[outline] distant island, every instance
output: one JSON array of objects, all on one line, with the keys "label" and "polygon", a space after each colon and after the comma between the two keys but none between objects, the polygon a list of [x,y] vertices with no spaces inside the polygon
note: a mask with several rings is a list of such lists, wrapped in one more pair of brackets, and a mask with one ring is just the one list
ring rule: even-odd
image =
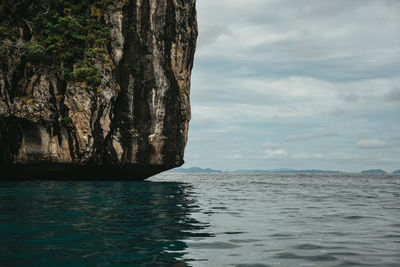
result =
[{"label": "distant island", "polygon": [[383,174],[387,173],[386,171],[379,169],[373,169],[369,170],[365,170],[360,173],[367,174],[369,173],[374,174]]},{"label": "distant island", "polygon": [[168,171],[168,172],[181,173],[220,173],[223,171],[219,170],[216,170],[208,168],[203,168],[205,169],[198,167],[192,167],[190,168],[176,168]]},{"label": "distant island", "polygon": [[[232,171],[225,171],[208,168],[193,167],[187,168],[179,168],[175,168],[166,172],[181,173],[220,173],[224,172],[241,173],[346,173],[346,172],[334,170],[330,170],[308,169],[304,169],[302,170],[289,168],[269,169],[239,169]],[[381,169],[372,169],[368,170],[364,170],[359,173],[367,174],[371,173],[372,174],[385,174],[389,172],[387,172]],[[393,171],[392,174],[400,174],[400,168],[399,170]]]},{"label": "distant island", "polygon": [[281,168],[279,169],[271,169],[267,170],[259,169],[240,169],[233,171],[236,173],[341,173],[343,172],[331,170],[322,170],[314,169],[304,170],[300,170],[288,168]]},{"label": "distant island", "polygon": [[[283,168],[279,169],[270,169],[266,170],[260,169],[239,169],[231,172],[236,173],[343,173],[339,171],[325,170],[318,170],[314,169],[308,170],[299,170],[288,168]],[[189,167],[191,168],[176,168],[168,171],[168,172],[181,173],[220,173],[224,171],[207,168],[193,167]]]}]

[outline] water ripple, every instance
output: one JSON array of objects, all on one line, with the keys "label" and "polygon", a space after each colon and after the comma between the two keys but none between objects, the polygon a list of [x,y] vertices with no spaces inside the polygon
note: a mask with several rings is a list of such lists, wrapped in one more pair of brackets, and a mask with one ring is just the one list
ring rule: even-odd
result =
[{"label": "water ripple", "polygon": [[383,266],[397,266],[400,261],[400,202],[400,176],[383,175],[315,174],[177,174],[167,173],[152,178],[146,182],[37,182],[0,183],[0,266],[76,266],[103,266],[107,265],[124,266]]}]

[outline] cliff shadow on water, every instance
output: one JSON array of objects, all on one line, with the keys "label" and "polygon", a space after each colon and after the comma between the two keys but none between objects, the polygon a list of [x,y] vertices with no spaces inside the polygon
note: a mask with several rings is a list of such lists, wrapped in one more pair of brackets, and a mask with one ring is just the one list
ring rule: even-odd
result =
[{"label": "cliff shadow on water", "polygon": [[0,233],[0,261],[10,266],[20,266],[33,265],[37,266],[82,265],[92,266],[117,264],[163,266],[177,264],[186,265],[183,259],[187,248],[186,239],[208,235],[199,233],[207,226],[191,218],[190,214],[196,206],[189,184],[175,182],[139,182],[135,183],[123,182],[84,182],[26,181],[24,182],[5,182],[0,184],[0,211],[2,215]]},{"label": "cliff shadow on water", "polygon": [[0,155],[1,179],[95,179],[140,180],[168,169],[182,165],[190,117],[190,79],[196,45],[197,31],[195,0],[138,1],[112,0],[80,1],[29,1],[1,1],[0,8]]}]

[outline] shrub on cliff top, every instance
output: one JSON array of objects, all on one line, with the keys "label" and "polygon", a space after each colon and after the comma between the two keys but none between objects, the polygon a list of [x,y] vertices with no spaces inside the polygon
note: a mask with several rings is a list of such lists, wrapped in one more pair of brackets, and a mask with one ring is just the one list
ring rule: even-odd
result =
[{"label": "shrub on cliff top", "polygon": [[[92,85],[97,85],[101,80],[101,72],[94,65],[98,61],[104,61],[108,46],[112,40],[110,27],[104,20],[102,15],[106,12],[107,5],[115,4],[115,0],[39,0],[35,1],[27,0],[10,1],[0,1],[0,42],[8,39],[13,41],[23,37],[27,42],[23,50],[28,59],[33,65],[40,64],[44,68],[43,60],[47,62],[46,67],[55,70],[61,67],[66,67],[72,69],[75,64],[79,66],[89,66],[77,69],[74,76],[62,75],[61,79],[73,78],[83,80]],[[0,48],[0,57],[4,57],[7,52],[5,48]]]},{"label": "shrub on cliff top", "polygon": [[39,63],[43,61],[46,57],[46,51],[44,47],[35,41],[29,41],[23,48],[24,54],[26,55],[27,59],[33,63]]},{"label": "shrub on cliff top", "polygon": [[72,72],[72,75],[75,81],[85,82],[89,85],[92,86],[96,86],[100,85],[102,76],[100,69],[94,66],[90,66],[92,67],[85,67],[79,68]]}]

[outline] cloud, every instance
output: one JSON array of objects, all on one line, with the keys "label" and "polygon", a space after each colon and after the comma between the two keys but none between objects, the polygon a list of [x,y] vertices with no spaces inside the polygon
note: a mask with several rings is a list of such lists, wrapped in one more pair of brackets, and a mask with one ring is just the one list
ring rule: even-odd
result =
[{"label": "cloud", "polygon": [[386,141],[375,139],[362,139],[357,142],[357,147],[361,149],[383,149],[387,147],[388,147],[388,145]]},{"label": "cloud", "polygon": [[344,101],[352,103],[357,102],[361,99],[360,95],[353,92],[339,92],[339,97],[343,99]]},{"label": "cloud", "polygon": [[303,153],[296,153],[292,154],[292,158],[297,160],[301,160],[316,159],[321,159],[325,156],[324,155],[320,153],[310,154],[302,152]]},{"label": "cloud", "polygon": [[330,116],[343,116],[347,114],[347,111],[345,109],[341,108],[336,108],[328,112],[326,112],[324,113]]},{"label": "cloud", "polygon": [[385,96],[385,100],[389,102],[399,102],[400,100],[400,87],[396,88],[394,88]]},{"label": "cloud", "polygon": [[219,24],[200,24],[199,27],[199,33],[201,37],[198,42],[198,48],[201,49],[208,45],[210,45],[216,42],[217,42],[218,38],[222,37],[224,35],[229,35],[231,30],[227,27],[223,25]]},{"label": "cloud", "polygon": [[275,143],[270,142],[266,142],[261,146],[266,149],[270,149],[277,148],[278,145]]},{"label": "cloud", "polygon": [[288,152],[284,149],[277,149],[275,150],[271,149],[268,149],[264,150],[263,158],[266,159],[274,159],[286,157],[288,154]]},{"label": "cloud", "polygon": [[242,159],[244,156],[241,154],[235,154],[231,155],[227,158],[231,159],[235,159],[233,160],[238,159]]},{"label": "cloud", "polygon": [[[199,51],[199,55],[204,56],[213,61],[215,66],[226,60],[232,67],[236,62],[240,66],[248,66],[251,72],[284,77],[297,75],[333,81],[354,80],[397,76],[399,72],[400,49],[395,44],[399,43],[400,39],[398,8],[394,8],[394,4],[390,5],[385,1],[333,1],[307,0],[294,3],[290,0],[272,1],[263,0],[251,1],[241,1],[228,0],[212,1],[202,0],[198,2],[199,8],[199,26],[204,25],[204,41],[211,44],[206,48]],[[199,43],[203,42],[200,34]],[[218,25],[214,30],[212,25]],[[202,8],[207,9],[201,13]],[[211,43],[206,40],[213,40]]]},{"label": "cloud", "polygon": [[310,155],[306,153],[297,153],[299,154],[294,154],[291,156],[295,159],[303,160],[308,159],[310,159]]},{"label": "cloud", "polygon": [[336,132],[318,132],[316,133],[309,133],[305,134],[291,135],[287,136],[285,140],[289,142],[299,141],[324,138],[332,137],[336,137],[341,136]]},{"label": "cloud", "polygon": [[[193,72],[191,93],[192,115],[188,148],[186,152],[189,161],[195,159],[198,165],[221,169],[248,168],[291,167],[360,170],[366,164],[381,164],[383,158],[392,159],[400,158],[396,136],[400,131],[398,112],[400,76],[400,18],[400,0],[343,0],[331,1],[309,0],[217,0],[202,0],[197,2],[199,25],[199,36]],[[392,148],[379,151],[384,155],[378,158],[375,149],[386,144],[359,140],[370,136],[389,141]],[[394,162],[390,168],[395,168]]]},{"label": "cloud", "polygon": [[245,142],[246,141],[242,138],[235,138],[231,141],[233,141],[233,143],[237,144],[241,144]]}]

